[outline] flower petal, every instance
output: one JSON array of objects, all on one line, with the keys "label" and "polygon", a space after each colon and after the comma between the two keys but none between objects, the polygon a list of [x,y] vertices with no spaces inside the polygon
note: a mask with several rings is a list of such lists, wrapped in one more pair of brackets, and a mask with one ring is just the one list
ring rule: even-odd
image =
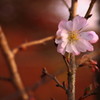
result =
[{"label": "flower petal", "polygon": [[75,48],[75,44],[71,44],[71,45],[73,52],[71,52],[75,55],[79,55],[80,53],[76,47]]},{"label": "flower petal", "polygon": [[66,30],[58,30],[56,34],[58,38],[59,39],[55,39],[55,43],[57,44],[63,42],[63,41],[67,42],[68,40],[67,41],[68,34]]},{"label": "flower petal", "polygon": [[85,25],[86,27],[87,21],[84,17],[78,16],[76,16],[73,20],[73,31],[82,30],[80,29],[84,28]]},{"label": "flower petal", "polygon": [[58,29],[62,29],[60,30],[65,29],[66,29],[66,23],[67,21],[66,20],[62,20],[62,22],[61,20],[58,26]]},{"label": "flower petal", "polygon": [[90,43],[94,43],[98,41],[99,38],[97,34],[93,31],[87,31],[89,32],[84,32],[80,33],[80,36],[84,39],[90,42]]},{"label": "flower petal", "polygon": [[77,41],[76,48],[81,52],[86,52],[87,51],[87,47],[86,49],[81,41]]},{"label": "flower petal", "polygon": [[92,45],[87,41],[83,39],[79,39],[77,42],[76,47],[80,52],[86,52],[88,50],[89,51],[93,51],[94,49]]},{"label": "flower petal", "polygon": [[66,23],[66,27],[67,31],[72,31],[73,27],[73,22],[71,21],[67,21]]},{"label": "flower petal", "polygon": [[74,22],[70,21],[63,20],[59,23],[58,28],[60,30],[72,31],[73,23]]},{"label": "flower petal", "polygon": [[56,33],[57,36],[59,37],[63,37],[67,38],[68,36],[68,32],[64,29],[62,30],[58,30]]},{"label": "flower petal", "polygon": [[80,53],[77,49],[73,43],[68,43],[66,47],[66,52],[71,53],[73,53],[75,55],[79,55]]},{"label": "flower petal", "polygon": [[63,56],[65,53],[65,48],[66,44],[64,42],[63,44],[61,43],[59,44],[58,44],[57,48],[57,52],[61,53]]},{"label": "flower petal", "polygon": [[60,39],[55,39],[55,43],[58,44],[62,42],[62,40]]}]

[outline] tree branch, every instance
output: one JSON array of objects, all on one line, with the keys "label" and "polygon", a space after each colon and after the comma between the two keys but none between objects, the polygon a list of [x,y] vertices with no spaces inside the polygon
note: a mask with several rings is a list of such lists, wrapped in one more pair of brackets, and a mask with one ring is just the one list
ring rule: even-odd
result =
[{"label": "tree branch", "polygon": [[[33,92],[39,88],[44,84],[46,84],[52,80],[51,78],[47,79],[42,78],[42,79],[31,86],[30,87],[26,87],[25,90],[28,91],[33,91]],[[14,100],[14,98],[18,97],[20,93],[18,92],[20,91],[16,91],[16,92],[9,95],[1,99],[2,100],[6,100],[8,97],[10,100]],[[54,73],[56,77],[57,76],[58,76],[66,71],[65,67],[59,70]]]},{"label": "tree branch", "polygon": [[20,46],[14,49],[13,48],[13,52],[12,50],[13,54],[15,54],[21,50],[22,50],[31,46],[36,45],[43,44],[48,41],[52,40],[56,37],[54,36],[50,36],[39,40],[29,42],[21,44]]},{"label": "tree branch", "polygon": [[62,1],[68,9],[70,12],[70,7],[69,6],[65,0],[62,0]]},{"label": "tree branch", "polygon": [[[75,55],[71,54],[70,55],[70,64],[69,62],[70,67],[69,65],[70,70],[68,72],[68,100],[75,100],[75,87],[76,75],[77,65],[76,67]],[[71,4],[70,15],[69,20],[71,20],[76,16],[77,12],[78,0],[70,0],[72,1]],[[65,61],[66,61],[66,60],[65,59]]]},{"label": "tree branch", "polygon": [[66,93],[68,93],[68,89],[67,89],[64,81],[62,84],[57,80],[56,76],[54,76],[48,73],[46,69],[47,68],[43,68],[42,74],[43,72],[42,77],[48,76],[46,77],[48,77],[55,81],[56,82],[56,86],[59,87],[60,87],[65,90]]},{"label": "tree branch", "polygon": [[75,56],[72,54],[71,53],[70,60],[70,71],[68,73],[68,92],[69,90],[68,95],[68,100],[75,100],[75,85],[76,77],[76,73],[77,67],[75,63]]},{"label": "tree branch", "polygon": [[12,80],[14,85],[17,89],[19,91],[20,91],[21,96],[23,100],[28,100],[29,99],[28,95],[25,90],[21,80],[20,76],[18,72],[17,66],[14,58],[14,55],[10,49],[5,36],[0,26],[0,45],[3,53],[8,64],[11,77]]},{"label": "tree branch", "polygon": [[88,97],[92,95],[97,95],[97,93],[95,92],[91,92],[91,93],[84,95],[83,96],[79,98],[79,100],[83,100]]},{"label": "tree branch", "polygon": [[91,17],[93,15],[91,14],[90,14],[94,5],[96,1],[97,0],[91,0],[89,7],[85,15],[86,20],[87,19]]},{"label": "tree branch", "polygon": [[70,67],[69,63],[67,59],[68,57],[67,58],[64,56],[63,55],[63,59],[66,65],[68,73],[70,71]]},{"label": "tree branch", "polygon": [[72,0],[70,11],[70,15],[69,20],[73,19],[76,15],[77,14],[77,10],[78,0]]},{"label": "tree branch", "polygon": [[0,80],[7,81],[11,82],[13,80],[11,78],[1,77],[0,76]]}]

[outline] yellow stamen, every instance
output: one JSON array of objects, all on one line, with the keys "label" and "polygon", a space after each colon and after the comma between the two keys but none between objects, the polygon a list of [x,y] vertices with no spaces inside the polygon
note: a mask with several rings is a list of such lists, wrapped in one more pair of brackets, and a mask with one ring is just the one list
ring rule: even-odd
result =
[{"label": "yellow stamen", "polygon": [[78,39],[78,34],[74,31],[70,31],[72,32],[69,32],[68,40],[71,42],[77,41],[79,38]]}]

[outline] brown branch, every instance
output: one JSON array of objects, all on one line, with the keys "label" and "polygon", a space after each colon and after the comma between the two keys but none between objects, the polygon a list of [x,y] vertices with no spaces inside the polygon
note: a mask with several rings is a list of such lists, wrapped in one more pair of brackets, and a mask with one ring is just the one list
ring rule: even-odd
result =
[{"label": "brown branch", "polygon": [[1,77],[0,76],[0,80],[7,81],[11,82],[13,80],[11,78]]},{"label": "brown branch", "polygon": [[94,5],[96,1],[97,0],[91,0],[89,7],[85,15],[86,20],[87,19],[91,17],[93,15],[90,14]]},{"label": "brown branch", "polygon": [[[43,85],[49,83],[47,82],[51,82],[52,79],[51,78],[47,79],[42,78],[42,79],[31,86],[30,87],[26,87],[25,90],[28,91],[35,91]],[[19,91],[16,92],[11,94],[1,99],[0,100],[7,100],[5,99],[9,98],[9,100],[13,100],[15,98],[19,96]],[[54,73],[56,77],[57,76],[58,76],[66,71],[65,67],[59,70]]]},{"label": "brown branch", "polygon": [[56,37],[54,36],[50,36],[39,40],[29,42],[21,44],[20,46],[16,48],[12,51],[13,53],[14,54],[15,54],[21,50],[22,50],[28,47],[35,45],[43,44],[48,41],[52,40]]},{"label": "brown branch", "polygon": [[14,85],[17,89],[19,91],[20,91],[21,96],[23,100],[28,100],[28,98],[29,98],[27,93],[25,93],[27,92],[23,90],[25,90],[22,82],[20,76],[18,72],[17,66],[15,60],[14,55],[10,49],[9,45],[8,44],[5,36],[0,26],[0,44],[1,48],[6,60],[9,67],[10,75],[12,76],[10,76]]},{"label": "brown branch", "polygon": [[[69,62],[70,67],[69,65],[70,70],[68,72],[68,100],[75,100],[75,88],[76,74],[77,67],[76,64],[75,57],[72,53],[70,56],[70,64]],[[77,12],[78,0],[71,0],[72,2],[70,11],[70,15],[69,20],[71,20],[76,16]]]},{"label": "brown branch", "polygon": [[69,6],[65,0],[62,0],[62,1],[68,9],[70,12],[70,7]]},{"label": "brown branch", "polygon": [[83,100],[88,97],[93,95],[97,95],[97,93],[95,92],[91,92],[91,93],[84,95],[83,96],[79,98],[79,100]]},{"label": "brown branch", "polygon": [[68,91],[66,87],[65,82],[64,82],[61,84],[56,77],[57,76],[54,76],[48,73],[46,69],[47,68],[43,68],[42,74],[43,73],[42,77],[46,76],[50,78],[56,82],[56,86],[59,87],[60,87],[65,90],[66,93],[68,93]]},{"label": "brown branch", "polygon": [[71,53],[70,60],[70,71],[68,73],[68,92],[69,90],[68,95],[68,100],[75,100],[75,85],[76,77],[76,73],[77,67],[75,63],[75,56],[72,54]]},{"label": "brown branch", "polygon": [[77,14],[77,10],[78,0],[72,0],[70,11],[70,15],[69,20],[73,19],[76,15]]},{"label": "brown branch", "polygon": [[55,100],[55,98],[51,98],[50,100]]},{"label": "brown branch", "polygon": [[67,59],[64,55],[63,58],[63,59],[66,65],[68,73],[70,70],[70,66],[68,61],[67,60],[68,56]]}]

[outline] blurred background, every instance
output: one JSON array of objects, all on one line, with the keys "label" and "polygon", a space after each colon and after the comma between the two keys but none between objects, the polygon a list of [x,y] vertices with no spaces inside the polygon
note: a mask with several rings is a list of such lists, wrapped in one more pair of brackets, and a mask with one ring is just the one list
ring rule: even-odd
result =
[{"label": "blurred background", "polygon": [[[68,10],[62,1],[63,0],[0,0],[0,23],[7,38],[9,45],[12,49],[23,43],[27,41],[32,41],[44,38],[55,34],[57,30],[57,26],[60,20],[64,19],[68,19],[69,15]],[[18,70],[25,87],[28,91],[29,95],[30,95],[34,96],[35,100],[50,100],[51,97],[55,98],[55,100],[67,100],[66,94],[65,93],[62,89],[58,88],[54,85],[57,85],[52,80],[44,81],[41,80],[42,68],[46,67],[48,71],[52,74],[56,74],[58,79],[62,82],[63,81],[67,81],[67,74],[65,64],[63,60],[61,54],[57,53],[56,48],[54,44],[54,40],[50,41],[45,44],[38,45],[30,47],[25,51],[18,52],[18,53],[15,58],[18,66]],[[100,77],[99,73],[93,73],[89,68],[85,67],[78,69],[77,73],[76,86],[76,96],[77,100],[81,95],[82,97],[85,88],[95,80],[100,81],[99,77]],[[19,93],[12,85],[10,82],[0,80],[0,100],[20,100]],[[94,7],[92,11],[93,16],[88,20],[89,25],[87,29],[96,31],[99,35],[100,31],[100,1],[98,0]],[[0,77],[9,77],[9,70],[3,55],[1,51],[0,52]],[[85,15],[86,11],[88,8],[90,1],[91,0],[79,0],[77,14],[83,16]],[[100,96],[92,96],[85,99],[88,100],[100,100]],[[99,41],[95,46],[95,52],[99,50]],[[99,54],[98,52],[98,56],[94,56],[94,59],[97,59],[99,63]],[[70,7],[70,0],[66,0],[66,1]]]}]

